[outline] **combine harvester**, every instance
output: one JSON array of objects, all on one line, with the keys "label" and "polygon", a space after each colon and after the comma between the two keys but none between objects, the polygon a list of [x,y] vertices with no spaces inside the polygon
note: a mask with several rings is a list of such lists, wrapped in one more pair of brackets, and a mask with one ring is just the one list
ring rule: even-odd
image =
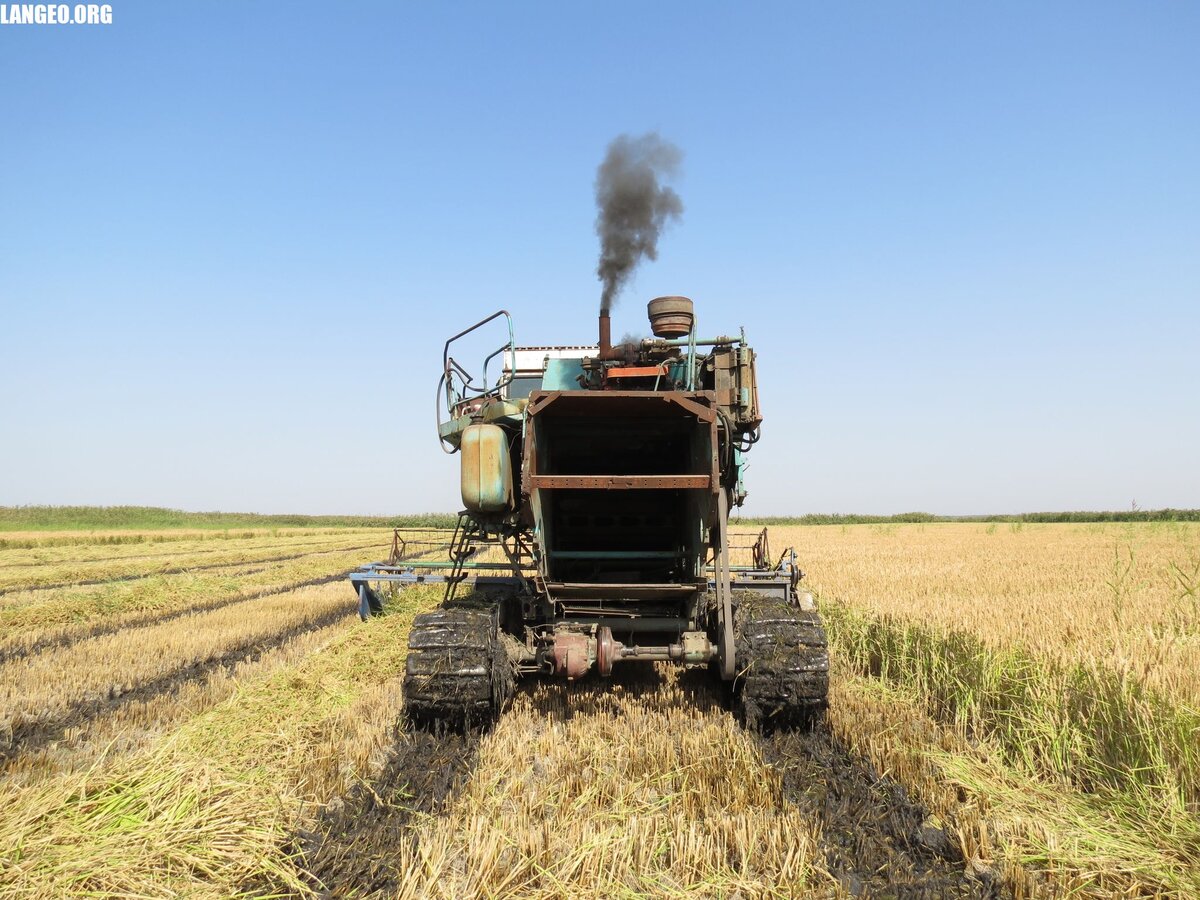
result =
[{"label": "combine harvester", "polygon": [[[733,688],[735,701],[750,728],[808,726],[825,708],[828,679],[827,641],[811,596],[796,589],[801,575],[791,549],[772,562],[765,529],[747,544],[729,531],[729,510],[746,498],[742,477],[745,455],[758,440],[761,421],[753,351],[741,337],[697,338],[691,300],[664,296],[647,305],[653,338],[612,346],[608,312],[600,313],[598,346],[516,347],[509,312],[500,311],[446,341],[439,392],[438,437],[447,451],[460,454],[463,510],[453,535],[397,531],[390,560],[351,573],[363,618],[381,611],[383,585],[445,584],[442,606],[415,618],[410,634],[404,690],[407,713],[416,724],[486,725],[503,709],[517,678],[532,674],[578,679],[594,669],[605,676],[629,660],[708,665]],[[479,382],[450,355],[453,343],[498,319],[507,323],[508,339],[484,360]],[[486,374],[502,358],[493,383]]]}]

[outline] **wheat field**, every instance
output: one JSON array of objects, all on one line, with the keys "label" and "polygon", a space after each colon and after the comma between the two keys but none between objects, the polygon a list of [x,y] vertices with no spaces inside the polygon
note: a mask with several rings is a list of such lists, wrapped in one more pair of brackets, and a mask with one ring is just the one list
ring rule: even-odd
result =
[{"label": "wheat field", "polygon": [[439,602],[429,586],[396,593],[383,617],[359,623],[346,569],[387,556],[391,532],[359,527],[6,533],[0,543],[0,897],[844,897],[1200,896],[1200,525],[952,524],[772,527],[772,547],[794,546],[829,627],[834,668],[828,721],[810,733],[758,735],[738,725],[725,690],[705,670],[631,666],[608,679],[525,683],[498,724],[486,733],[430,735],[401,728],[404,649],[413,616]]}]

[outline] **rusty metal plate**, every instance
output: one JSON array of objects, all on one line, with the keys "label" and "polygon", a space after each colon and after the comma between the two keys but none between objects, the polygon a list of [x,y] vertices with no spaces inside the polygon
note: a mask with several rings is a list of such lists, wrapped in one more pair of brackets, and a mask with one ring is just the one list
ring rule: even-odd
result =
[{"label": "rusty metal plate", "polygon": [[676,391],[621,391],[579,390],[575,391],[535,391],[530,394],[527,414],[532,417],[553,408],[553,415],[595,416],[599,415],[645,417],[692,416],[706,423],[715,419],[716,413],[711,407],[717,402],[713,391],[682,392]]},{"label": "rusty metal plate", "polygon": [[709,489],[712,483],[711,475],[532,475],[532,488],[543,489],[604,489],[608,490],[637,489]]},{"label": "rusty metal plate", "polygon": [[665,375],[667,370],[666,363],[658,365],[648,366],[616,367],[607,370],[607,377],[612,378],[637,377],[650,377],[654,376]]}]

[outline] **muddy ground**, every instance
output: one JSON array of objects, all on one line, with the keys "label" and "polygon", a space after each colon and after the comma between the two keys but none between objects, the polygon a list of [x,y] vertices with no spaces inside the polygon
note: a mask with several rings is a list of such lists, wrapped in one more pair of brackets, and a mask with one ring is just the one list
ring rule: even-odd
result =
[{"label": "muddy ground", "polygon": [[[792,804],[819,824],[825,865],[837,881],[842,895],[885,898],[1000,898],[1012,895],[988,872],[965,866],[950,835],[928,825],[927,811],[895,782],[876,773],[868,762],[848,752],[821,722],[808,731],[755,736],[765,761],[781,773],[784,791],[779,804]],[[474,771],[482,734],[398,732],[391,760],[378,778],[328,805],[313,830],[296,833],[290,850],[303,860],[308,881],[321,897],[387,897],[399,888],[399,875],[391,865],[392,848],[416,839],[415,824],[428,815],[439,815]],[[684,675],[685,696],[703,704],[727,704],[722,688],[704,671]],[[572,704],[556,693],[553,701],[539,702],[528,681],[518,689],[549,719],[572,717]],[[652,669],[631,677],[642,679],[641,690],[666,689],[660,673]],[[278,885],[250,885],[253,891],[279,891]],[[584,690],[603,690],[602,685],[585,683]]]},{"label": "muddy ground", "polygon": [[[240,664],[255,661],[293,639],[307,633],[319,630],[352,615],[344,609],[336,609],[264,638],[258,638],[230,647],[206,659],[184,664],[161,675],[125,690],[112,687],[106,695],[97,697],[81,697],[58,714],[50,718],[15,723],[8,733],[0,733],[0,768],[17,756],[66,739],[66,733],[84,728],[91,722],[115,713],[124,707],[162,695],[178,692],[184,685],[206,679],[220,671],[230,672]],[[170,614],[160,617],[155,621],[168,621],[176,616]],[[85,735],[75,740],[86,740]]]},{"label": "muddy ground", "polygon": [[346,580],[348,572],[311,578],[269,587],[250,594],[235,594],[168,610],[152,609],[141,615],[123,615],[115,621],[101,620],[82,628],[73,628],[71,624],[62,625],[60,633],[51,634],[26,644],[0,649],[0,665],[48,650],[119,632],[150,625],[161,624],[178,619],[218,610],[230,606],[298,590],[305,587],[317,586]]}]

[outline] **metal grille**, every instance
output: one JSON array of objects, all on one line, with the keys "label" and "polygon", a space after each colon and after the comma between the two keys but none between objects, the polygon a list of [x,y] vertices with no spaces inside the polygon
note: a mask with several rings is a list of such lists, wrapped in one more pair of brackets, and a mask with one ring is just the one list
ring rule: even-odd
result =
[{"label": "metal grille", "polygon": [[[390,566],[439,568],[454,561],[454,539],[456,533],[454,529],[420,528],[395,529],[391,552],[387,562]],[[474,565],[495,564],[497,568],[509,569],[510,565],[503,551],[497,543],[472,543],[463,550],[467,553],[466,560]]]},{"label": "metal grille", "polygon": [[771,568],[776,560],[771,559],[767,533],[767,528],[757,531],[737,530],[731,529],[729,533],[729,557],[730,565],[736,567],[750,567],[758,569]]}]

